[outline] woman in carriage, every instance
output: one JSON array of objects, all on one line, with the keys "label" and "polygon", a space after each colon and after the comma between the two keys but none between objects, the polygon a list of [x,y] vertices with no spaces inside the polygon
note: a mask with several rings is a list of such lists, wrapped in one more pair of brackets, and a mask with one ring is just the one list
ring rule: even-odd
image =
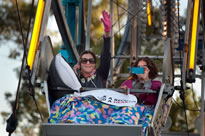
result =
[{"label": "woman in carriage", "polygon": [[[73,94],[68,94],[54,102],[51,109],[51,113],[48,121],[51,123],[65,123],[88,124],[114,124],[137,125],[143,125],[144,136],[146,132],[146,129],[152,118],[154,112],[154,108],[157,101],[158,93],[152,94],[143,93],[138,95],[138,102],[127,104],[117,104],[113,101],[109,103],[99,98],[104,96],[104,90],[96,90],[85,92],[86,94],[81,93]],[[144,69],[144,74],[131,74],[132,78],[122,83],[121,88],[142,89],[150,89],[157,92],[159,91],[161,86],[161,82],[152,80],[157,76],[157,69],[153,62],[148,58],[141,58],[133,65]],[[136,94],[128,94],[128,95],[116,92],[112,94],[112,91],[108,89],[107,94],[108,92],[107,98],[112,98],[118,96],[121,98],[127,99],[129,101]]]}]

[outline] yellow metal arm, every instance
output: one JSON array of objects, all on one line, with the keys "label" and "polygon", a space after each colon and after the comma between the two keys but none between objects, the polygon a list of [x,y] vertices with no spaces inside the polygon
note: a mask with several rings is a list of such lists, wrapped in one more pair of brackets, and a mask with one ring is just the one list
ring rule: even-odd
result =
[{"label": "yellow metal arm", "polygon": [[42,21],[42,17],[44,10],[45,4],[44,0],[39,0],[38,3],[37,10],[36,14],[35,21],[32,34],[30,45],[29,51],[27,59],[27,65],[29,68],[29,70],[31,70],[33,65],[35,55],[37,48],[38,50],[39,42],[39,36],[41,28]]},{"label": "yellow metal arm", "polygon": [[152,4],[151,0],[148,0],[147,5],[147,16],[148,26],[151,26],[152,24],[152,15],[151,10]]},{"label": "yellow metal arm", "polygon": [[194,70],[195,60],[196,45],[197,33],[198,24],[199,14],[199,1],[201,0],[194,0],[194,4],[193,17],[192,29],[191,40],[190,56],[190,60],[189,67],[190,70]]}]

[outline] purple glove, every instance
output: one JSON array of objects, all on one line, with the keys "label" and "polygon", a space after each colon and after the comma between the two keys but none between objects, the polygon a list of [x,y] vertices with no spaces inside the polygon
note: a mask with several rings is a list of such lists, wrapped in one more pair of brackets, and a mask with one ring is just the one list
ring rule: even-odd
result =
[{"label": "purple glove", "polygon": [[111,30],[111,21],[110,16],[104,9],[102,13],[103,14],[103,18],[101,18],[101,21],[103,22],[104,28],[105,33],[106,32],[110,32]]}]

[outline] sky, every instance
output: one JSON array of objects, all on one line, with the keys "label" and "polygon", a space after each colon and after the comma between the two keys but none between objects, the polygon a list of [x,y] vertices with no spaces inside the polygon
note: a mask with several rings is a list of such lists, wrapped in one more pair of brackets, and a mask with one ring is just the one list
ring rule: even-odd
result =
[{"label": "sky", "polygon": [[[15,71],[14,73],[14,68],[17,68],[21,66],[21,58],[19,58],[16,60],[12,59],[8,59],[8,56],[11,49],[15,47],[16,46],[12,43],[10,42],[5,45],[0,46],[0,87],[0,112],[2,111],[6,111],[11,112],[10,106],[9,106],[4,97],[4,93],[8,91],[9,91],[15,95],[15,94],[17,87],[18,81],[17,76]],[[7,136],[8,134],[5,130],[6,126],[7,125],[2,123],[3,121],[1,115],[0,117],[0,135],[3,136]],[[187,5],[187,0],[183,0],[180,4],[180,15],[184,15],[184,12]],[[48,22],[49,22],[47,29],[48,28],[54,28],[51,30],[56,31],[57,27],[56,24],[54,24],[52,23],[54,19],[55,18],[50,18]],[[198,78],[196,84],[194,84],[194,88],[197,90],[197,94],[200,95],[200,92],[201,88],[200,81]],[[57,38],[51,38],[52,40],[52,42],[58,42]],[[157,0],[153,0],[155,1]]]},{"label": "sky", "polygon": [[[11,112],[10,106],[6,103],[4,95],[4,93],[8,91],[14,94],[14,92],[16,92],[17,85],[18,81],[17,80],[17,76],[13,69],[21,66],[21,62],[20,60],[8,59],[8,55],[10,50],[9,45],[5,46],[0,46],[0,81],[1,86],[0,87],[0,112],[4,111]],[[6,127],[5,123],[2,127],[2,118],[0,115],[0,134],[1,136],[5,136],[8,134],[6,133],[5,132],[5,127]]]}]

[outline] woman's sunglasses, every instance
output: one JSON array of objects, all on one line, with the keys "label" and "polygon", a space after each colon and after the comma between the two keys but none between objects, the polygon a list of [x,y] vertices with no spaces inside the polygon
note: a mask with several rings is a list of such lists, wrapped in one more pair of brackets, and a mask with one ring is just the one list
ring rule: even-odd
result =
[{"label": "woman's sunglasses", "polygon": [[88,59],[86,58],[82,58],[80,62],[83,64],[87,64],[88,60],[90,64],[95,64],[95,60],[92,58]]}]

